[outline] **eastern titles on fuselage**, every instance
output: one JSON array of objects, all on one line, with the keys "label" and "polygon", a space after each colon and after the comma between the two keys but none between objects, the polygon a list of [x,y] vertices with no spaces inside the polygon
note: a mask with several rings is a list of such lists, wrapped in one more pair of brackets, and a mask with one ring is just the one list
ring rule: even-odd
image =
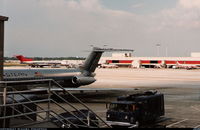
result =
[{"label": "eastern titles on fuselage", "polygon": [[18,73],[4,73],[4,78],[14,78],[27,77],[29,75],[25,73],[20,73],[22,72]]},{"label": "eastern titles on fuselage", "polygon": [[23,80],[30,79],[34,79],[34,78],[36,79],[49,78],[53,79],[59,77],[76,76],[81,74],[82,73],[78,70],[72,69],[25,69],[21,70],[15,69],[5,69],[4,72],[4,80],[14,79],[18,80],[16,79],[25,79]]}]

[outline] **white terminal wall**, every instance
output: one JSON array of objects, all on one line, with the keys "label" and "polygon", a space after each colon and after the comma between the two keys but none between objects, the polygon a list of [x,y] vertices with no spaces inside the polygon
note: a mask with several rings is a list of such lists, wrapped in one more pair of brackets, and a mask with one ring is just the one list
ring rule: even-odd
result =
[{"label": "white terminal wall", "polygon": [[191,55],[191,57],[199,57],[200,59],[200,52],[192,52]]}]

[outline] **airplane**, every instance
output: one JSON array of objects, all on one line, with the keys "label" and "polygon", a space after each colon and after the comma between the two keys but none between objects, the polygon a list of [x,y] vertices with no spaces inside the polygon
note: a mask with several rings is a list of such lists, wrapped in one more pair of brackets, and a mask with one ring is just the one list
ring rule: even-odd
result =
[{"label": "airplane", "polygon": [[101,57],[104,52],[121,51],[132,51],[134,50],[126,49],[120,49],[106,48],[102,48],[94,47],[92,51],[85,61],[83,65],[78,68],[64,69],[41,69],[43,68],[35,69],[36,68],[28,69],[4,69],[4,81],[23,81],[36,80],[47,79],[51,79],[56,81],[64,87],[67,88],[78,88],[81,86],[88,85],[93,83],[96,81],[95,76],[95,71],[98,66],[98,63]]},{"label": "airplane", "polygon": [[194,69],[200,69],[200,66],[198,65],[194,65],[184,64],[180,64],[177,60],[177,65],[172,67],[175,69],[185,69],[189,70]]},{"label": "airplane", "polygon": [[98,67],[103,68],[120,68],[116,65],[108,64],[102,64]]},{"label": "airplane", "polygon": [[21,63],[22,64],[26,64],[34,68],[37,67],[42,68],[46,66],[50,66],[55,67],[62,65],[66,65],[67,67],[67,63],[63,61],[34,61],[33,59],[27,58],[26,58],[22,55],[16,55],[13,57],[16,57]]}]

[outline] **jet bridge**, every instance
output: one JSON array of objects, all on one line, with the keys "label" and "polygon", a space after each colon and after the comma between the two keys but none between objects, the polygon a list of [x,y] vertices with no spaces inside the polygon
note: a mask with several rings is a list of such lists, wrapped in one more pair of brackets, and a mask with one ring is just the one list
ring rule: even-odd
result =
[{"label": "jet bridge", "polygon": [[[7,21],[8,21],[8,17],[0,16],[0,81],[4,80],[3,79],[3,71],[4,57],[4,22]],[[0,105],[2,105],[3,101],[1,95],[0,98]],[[1,85],[0,87],[0,92],[4,91],[1,89]],[[0,111],[1,113],[1,109],[0,107]]]},{"label": "jet bridge", "polygon": [[2,82],[3,78],[3,69],[4,55],[4,22],[7,21],[8,21],[8,17],[0,16],[0,79]]}]

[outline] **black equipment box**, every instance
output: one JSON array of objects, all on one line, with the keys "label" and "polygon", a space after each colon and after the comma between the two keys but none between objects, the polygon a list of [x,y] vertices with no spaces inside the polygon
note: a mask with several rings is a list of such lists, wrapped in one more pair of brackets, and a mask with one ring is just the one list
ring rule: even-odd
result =
[{"label": "black equipment box", "polygon": [[111,122],[112,125],[112,122],[118,122],[121,124],[132,125],[141,124],[139,125],[144,124],[148,122],[152,122],[159,118],[159,117],[164,116],[165,112],[164,105],[164,96],[163,94],[152,91],[147,91],[147,92],[136,94],[131,95],[127,96],[118,97],[116,102],[112,102],[109,107],[107,113],[107,121]]}]

